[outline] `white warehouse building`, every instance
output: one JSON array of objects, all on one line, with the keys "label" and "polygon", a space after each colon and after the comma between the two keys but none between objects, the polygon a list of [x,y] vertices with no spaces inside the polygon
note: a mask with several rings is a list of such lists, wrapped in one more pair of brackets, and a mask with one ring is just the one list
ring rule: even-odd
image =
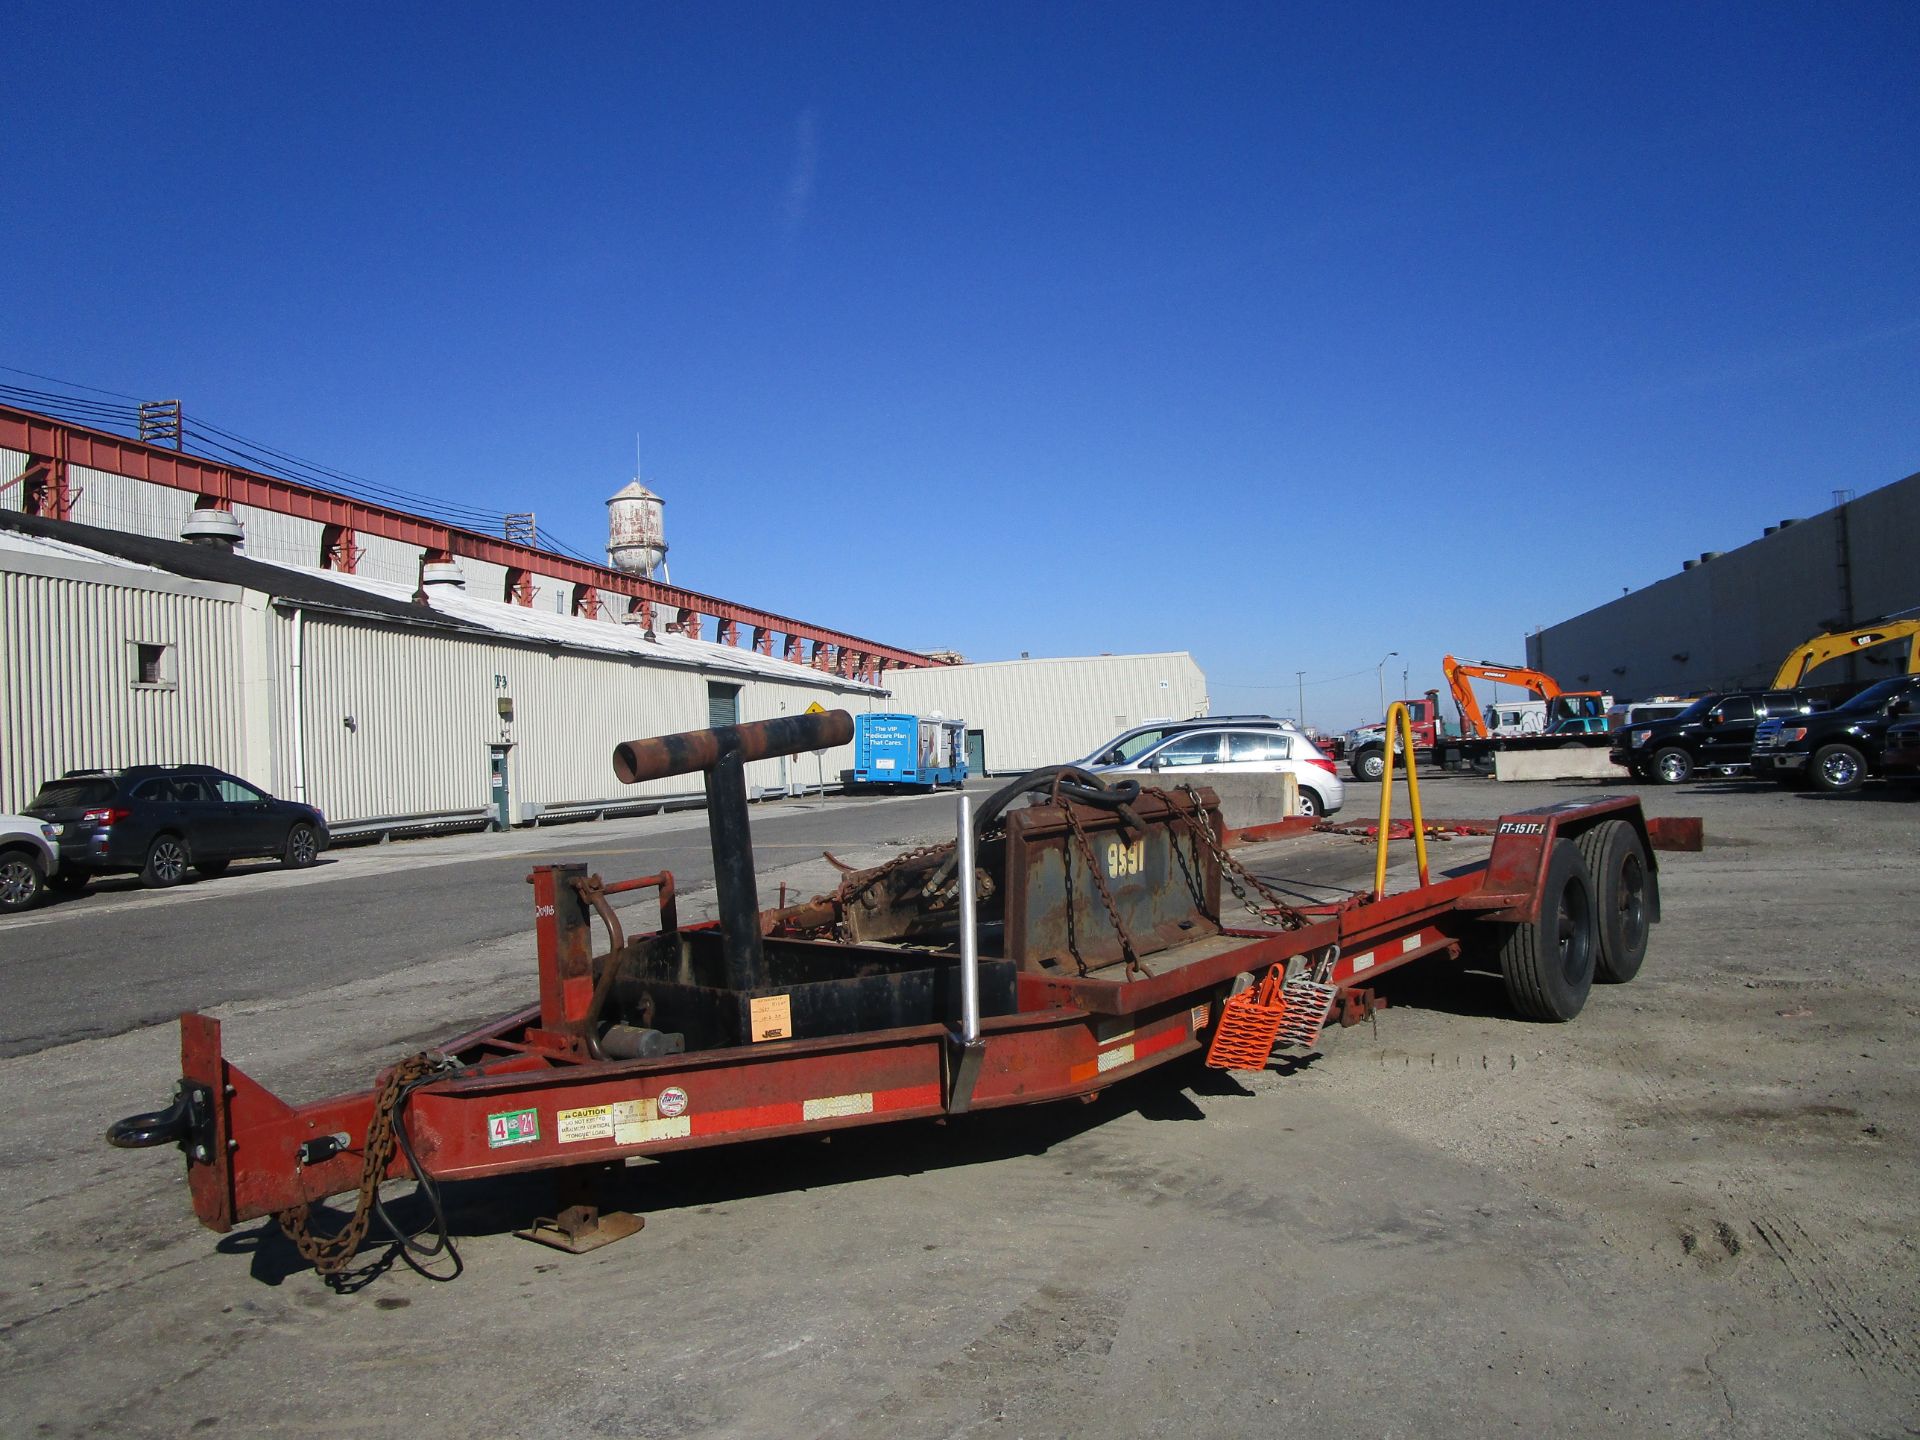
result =
[{"label": "white warehouse building", "polygon": [[[616,744],[639,737],[803,713],[812,705],[858,711],[908,710],[966,719],[978,767],[1004,773],[1073,758],[1128,723],[1204,712],[1205,677],[1186,653],[1035,660],[891,672],[889,689],[728,644],[474,598],[448,575],[410,587],[374,577],[257,561],[221,546],[192,545],[4,511],[0,515],[0,809],[19,810],[43,782],[70,769],[184,762],[215,764],[283,796],[319,806],[338,830],[399,830],[440,823],[522,824],[672,802],[702,793],[698,776],[673,777],[628,789],[615,782],[609,760]],[[748,791],[758,799],[837,784],[852,755],[846,747],[749,764]]]}]

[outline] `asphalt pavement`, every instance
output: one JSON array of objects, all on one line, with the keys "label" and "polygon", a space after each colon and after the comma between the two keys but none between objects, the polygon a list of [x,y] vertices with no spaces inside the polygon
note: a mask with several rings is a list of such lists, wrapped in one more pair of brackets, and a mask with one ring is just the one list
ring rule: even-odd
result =
[{"label": "asphalt pavement", "polygon": [[[224,1003],[301,995],[377,976],[516,936],[527,937],[529,994],[532,987],[530,867],[581,859],[610,879],[671,870],[683,896],[683,914],[697,920],[713,871],[704,810],[500,833],[473,833],[332,850],[310,871],[286,871],[269,861],[237,865],[225,875],[161,891],[144,889],[133,876],[104,877],[78,896],[53,894],[50,905],[0,922],[0,1057],[111,1035]],[[761,904],[775,903],[780,873],[797,868],[806,878],[823,850],[871,853],[895,840],[921,843],[953,833],[954,797],[939,795],[810,798],[756,803],[751,818],[757,868],[770,882]]]}]

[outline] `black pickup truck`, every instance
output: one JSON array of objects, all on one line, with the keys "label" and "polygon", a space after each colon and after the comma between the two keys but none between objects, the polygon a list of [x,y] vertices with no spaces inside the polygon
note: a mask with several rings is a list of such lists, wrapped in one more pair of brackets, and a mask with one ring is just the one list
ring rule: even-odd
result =
[{"label": "black pickup truck", "polygon": [[1826,700],[1805,691],[1775,690],[1707,694],[1671,718],[1627,727],[1612,733],[1611,758],[1639,779],[1677,785],[1691,779],[1697,770],[1715,770],[1728,773],[1748,768],[1758,725],[1773,718],[1805,716],[1825,707]]},{"label": "black pickup truck", "polygon": [[1754,774],[1788,785],[1808,785],[1835,793],[1856,790],[1868,776],[1883,773],[1882,759],[1888,730],[1896,720],[1920,712],[1920,676],[1907,675],[1878,682],[1827,713],[1763,722],[1756,730],[1752,758]]}]

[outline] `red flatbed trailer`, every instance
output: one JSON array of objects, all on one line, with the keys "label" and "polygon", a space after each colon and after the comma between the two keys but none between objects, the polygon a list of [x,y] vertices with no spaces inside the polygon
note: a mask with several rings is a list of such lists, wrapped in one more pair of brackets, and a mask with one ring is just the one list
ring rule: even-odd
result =
[{"label": "red flatbed trailer", "polygon": [[[840,895],[838,940],[811,939],[799,925],[820,915],[804,906],[762,914],[754,908],[739,763],[782,744],[815,749],[819,726],[790,735],[747,726],[635,744],[663,746],[717,734],[719,743],[641,761],[707,769],[721,919],[678,927],[670,875],[605,885],[574,864],[533,871],[540,1003],[455,1039],[398,1096],[407,1154],[369,1144],[390,1069],[371,1090],[297,1105],[280,1100],[223,1057],[219,1022],[196,1013],[182,1016],[182,1076],[172,1109],[121,1121],[109,1135],[116,1145],[180,1144],[197,1217],[216,1232],[264,1215],[283,1215],[364,1184],[372,1150],[382,1178],[472,1179],[551,1168],[578,1180],[616,1161],[711,1146],[1084,1096],[1208,1046],[1228,999],[1273,966],[1332,986],[1326,1022],[1354,1023],[1373,1011],[1375,978],[1429,957],[1516,947],[1587,974],[1571,1000],[1508,973],[1509,991],[1539,1018],[1571,1018],[1595,969],[1636,970],[1659,905],[1653,848],[1698,848],[1698,832],[1668,836],[1628,796],[1569,803],[1500,818],[1484,865],[1410,890],[1303,907],[1247,906],[1260,929],[1220,925],[1222,868],[1247,875],[1212,842],[1220,832],[1210,792],[1144,792],[1129,805],[1103,809],[1066,798],[1005,812],[975,887],[998,898],[1000,954],[975,958],[974,1021],[966,1019],[965,944],[943,950],[843,938],[892,903],[938,912],[940,875],[930,854],[851,877]],[[605,895],[644,887],[660,890],[662,929],[627,943]],[[589,1204],[569,1212],[556,1243],[579,1250],[613,1237]],[[1614,875],[1568,882],[1569,855],[1623,853]],[[1634,955],[1608,961],[1607,918],[1632,912]],[[607,954],[594,957],[590,916],[597,911],[610,930]],[[661,1037],[655,1007],[678,1016],[685,1033]],[[680,1040],[686,1051],[615,1058]],[[746,895],[728,889],[745,849]],[[953,869],[973,871],[969,843]],[[870,1023],[912,1013],[921,1023]]]}]

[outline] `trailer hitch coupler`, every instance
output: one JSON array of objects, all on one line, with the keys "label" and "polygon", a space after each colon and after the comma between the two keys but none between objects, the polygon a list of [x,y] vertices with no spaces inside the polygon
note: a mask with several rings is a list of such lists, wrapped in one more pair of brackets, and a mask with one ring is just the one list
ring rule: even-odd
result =
[{"label": "trailer hitch coupler", "polygon": [[195,1159],[204,1161],[211,1158],[207,1146],[212,1124],[212,1096],[208,1087],[182,1079],[178,1084],[173,1101],[166,1109],[124,1117],[110,1125],[106,1136],[108,1143],[118,1148],[148,1148],[177,1143]]}]

